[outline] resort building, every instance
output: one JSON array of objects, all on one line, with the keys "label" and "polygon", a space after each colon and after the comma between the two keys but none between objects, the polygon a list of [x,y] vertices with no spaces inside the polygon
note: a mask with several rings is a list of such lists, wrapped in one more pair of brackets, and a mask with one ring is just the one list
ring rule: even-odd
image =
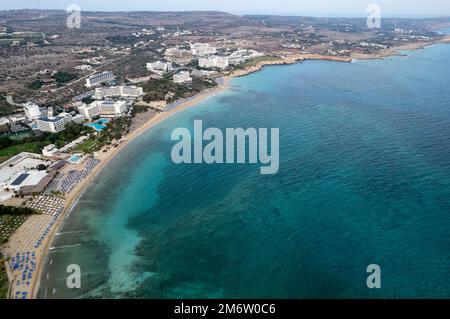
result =
[{"label": "resort building", "polygon": [[127,108],[127,101],[96,101],[90,104],[79,107],[79,112],[84,116],[89,119],[97,116],[112,117],[117,117],[121,116],[126,112]]},{"label": "resort building", "polygon": [[196,56],[197,57],[205,57],[214,55],[217,53],[217,49],[214,47],[210,46],[210,44],[206,43],[197,43],[190,46],[192,55]]},{"label": "resort building", "polygon": [[24,111],[27,118],[31,121],[35,120],[41,117],[42,115],[39,107],[36,103],[28,102],[24,104],[23,105]]},{"label": "resort building", "polygon": [[49,145],[44,147],[42,151],[42,154],[47,157],[54,157],[58,149],[55,144],[51,144]]},{"label": "resort building", "polygon": [[165,51],[165,59],[168,61],[182,65],[188,63],[192,60],[193,56],[191,50],[182,49],[176,48],[170,48]]},{"label": "resort building", "polygon": [[95,95],[95,91],[94,90],[90,90],[90,91],[84,93],[77,96],[73,98],[72,97],[72,101],[76,102],[80,102],[85,99],[88,98],[90,98]]},{"label": "resort building", "polygon": [[101,113],[100,115],[107,117],[115,117],[123,115],[127,109],[127,105],[126,101],[120,101],[114,102],[106,101],[102,101],[101,104]]},{"label": "resort building", "polygon": [[39,130],[45,132],[57,133],[63,131],[65,128],[66,124],[70,122],[70,118],[67,116],[61,115],[56,116],[58,117],[50,117],[38,119],[36,122]]},{"label": "resort building", "polygon": [[228,58],[224,57],[217,56],[213,56],[213,57],[199,59],[199,65],[200,67],[209,69],[211,68],[226,69],[229,65],[229,63]]},{"label": "resort building", "polygon": [[55,172],[59,170],[65,166],[67,162],[64,160],[60,160],[48,167],[47,171],[50,172]]},{"label": "resort building", "polygon": [[168,62],[164,62],[158,61],[157,62],[151,63],[147,63],[147,69],[152,72],[162,76],[163,75],[173,70],[172,63]]},{"label": "resort building", "polygon": [[53,161],[47,159],[40,155],[23,152],[0,164],[0,185],[2,189],[0,191],[0,202],[10,199],[14,196],[14,192],[33,193],[41,192],[48,184],[54,176],[45,171],[40,171],[35,168],[41,165],[48,167],[53,164]]},{"label": "resort building", "polygon": [[11,183],[6,185],[7,188],[14,191],[18,192],[23,188],[28,187],[26,188],[31,188],[36,186],[48,175],[45,171],[29,170],[31,171],[21,173],[17,175],[12,179]]},{"label": "resort building", "polygon": [[250,50],[242,49],[243,50],[238,50],[234,52],[230,55],[228,56],[228,60],[230,65],[235,65],[240,64],[251,59],[252,59],[263,56],[265,55],[254,50]]},{"label": "resort building", "polygon": [[94,117],[99,115],[101,112],[101,107],[99,103],[95,102],[92,103],[88,105],[83,105],[78,108],[78,111],[88,119],[90,119]]},{"label": "resort building", "polygon": [[190,77],[190,73],[187,71],[183,71],[179,73],[174,75],[173,78],[174,83],[183,84],[192,82],[192,78]]},{"label": "resort building", "polygon": [[69,113],[62,113],[56,116],[44,117],[37,120],[36,121],[39,130],[45,132],[57,133],[63,131],[68,123],[74,122],[80,124],[84,121],[84,116],[82,115],[71,116]]},{"label": "resort building", "polygon": [[193,69],[190,75],[193,78],[202,78],[209,75],[210,73],[214,73],[214,71],[206,71],[197,69]]},{"label": "resort building", "polygon": [[81,114],[77,114],[77,115],[72,116],[72,122],[78,124],[83,124],[85,122],[86,118]]},{"label": "resort building", "polygon": [[86,87],[90,88],[93,87],[97,86],[103,83],[106,83],[111,82],[115,80],[115,76],[113,72],[108,71],[104,71],[106,72],[96,74],[91,76],[86,79]]},{"label": "resort building", "polygon": [[132,86],[112,86],[110,87],[103,87],[95,89],[95,98],[99,100],[106,98],[120,97],[127,99],[136,99],[142,97],[144,94],[142,87]]}]

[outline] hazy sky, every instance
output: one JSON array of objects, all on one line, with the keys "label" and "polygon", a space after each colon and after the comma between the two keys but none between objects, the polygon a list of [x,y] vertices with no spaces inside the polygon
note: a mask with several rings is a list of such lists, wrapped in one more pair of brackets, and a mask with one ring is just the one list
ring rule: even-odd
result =
[{"label": "hazy sky", "polygon": [[0,0],[0,9],[38,8],[43,9],[65,9],[68,4],[78,4],[85,11],[126,11],[135,10],[158,11],[205,10],[213,10],[237,13],[261,13],[327,16],[367,16],[366,9],[369,4],[374,3],[380,5],[384,16],[410,17],[415,16],[450,16],[450,0]]}]

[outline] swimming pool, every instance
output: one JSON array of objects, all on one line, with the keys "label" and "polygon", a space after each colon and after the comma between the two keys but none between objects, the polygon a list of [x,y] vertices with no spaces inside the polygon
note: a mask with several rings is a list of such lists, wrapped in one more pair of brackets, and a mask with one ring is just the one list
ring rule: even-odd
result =
[{"label": "swimming pool", "polygon": [[79,162],[80,158],[80,156],[76,154],[71,157],[69,157],[71,158],[67,161],[72,164],[77,164]]},{"label": "swimming pool", "polygon": [[97,131],[99,131],[99,132],[106,128],[106,126],[104,125],[99,124],[95,123],[88,123],[84,125],[90,127],[91,127]]},{"label": "swimming pool", "polygon": [[90,127],[91,127],[97,131],[100,132],[106,128],[106,125],[104,125],[110,122],[110,120],[108,119],[99,119],[99,120],[93,123],[88,123],[84,125]]}]

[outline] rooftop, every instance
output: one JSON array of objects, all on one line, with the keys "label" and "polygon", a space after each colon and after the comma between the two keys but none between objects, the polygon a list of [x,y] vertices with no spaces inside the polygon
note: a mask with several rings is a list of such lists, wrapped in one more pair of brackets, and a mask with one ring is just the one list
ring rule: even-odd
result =
[{"label": "rooftop", "polygon": [[38,165],[42,164],[47,166],[52,164],[52,162],[37,154],[27,153],[24,152],[17,155],[5,162],[0,164],[0,184],[4,185],[9,183],[16,179],[20,174],[29,173],[30,170],[35,169]]}]

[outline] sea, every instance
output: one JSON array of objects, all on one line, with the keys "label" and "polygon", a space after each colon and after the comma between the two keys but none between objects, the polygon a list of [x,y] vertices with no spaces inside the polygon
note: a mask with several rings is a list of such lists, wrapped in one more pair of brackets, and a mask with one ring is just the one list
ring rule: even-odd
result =
[{"label": "sea", "polygon": [[[403,51],[403,55],[377,60],[358,60],[351,63],[312,61],[291,65],[265,67],[262,71],[232,80],[229,88],[173,115],[129,143],[96,177],[77,202],[51,246],[43,272],[38,298],[414,298],[449,298],[450,292],[450,45],[436,44],[417,51]],[[261,175],[259,164],[176,164],[171,160],[172,131],[177,128],[193,129],[193,120],[202,120],[204,128],[279,128],[280,165],[277,175]],[[380,288],[370,289],[367,284],[369,265],[379,265]],[[69,289],[67,283],[72,265],[79,265],[81,289]]]}]

